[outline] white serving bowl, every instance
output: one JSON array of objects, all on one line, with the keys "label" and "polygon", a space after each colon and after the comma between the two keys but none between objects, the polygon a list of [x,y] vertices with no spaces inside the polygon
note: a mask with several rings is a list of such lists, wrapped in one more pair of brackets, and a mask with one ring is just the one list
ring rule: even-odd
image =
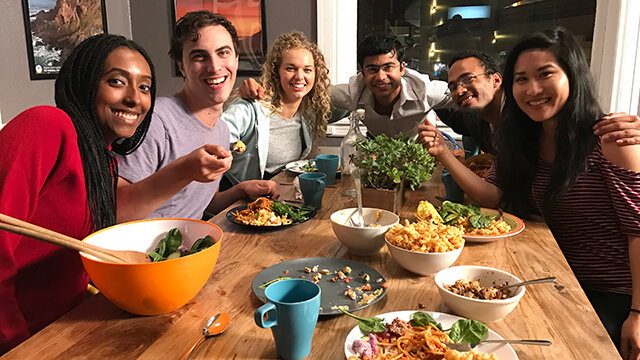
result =
[{"label": "white serving bowl", "polygon": [[459,295],[445,289],[444,284],[450,285],[461,279],[467,281],[477,280],[484,287],[496,286],[505,283],[513,284],[522,280],[505,271],[487,267],[486,266],[457,266],[448,268],[441,271],[436,274],[435,279],[436,284],[441,297],[445,304],[457,315],[486,323],[502,319],[514,309],[525,293],[525,287],[521,286],[516,288],[511,288],[512,294],[510,298],[497,300],[487,300],[473,299]]},{"label": "white serving bowl", "polygon": [[464,245],[457,249],[445,252],[420,252],[408,250],[394,245],[390,243],[385,239],[386,244],[389,251],[396,262],[405,269],[414,273],[425,276],[433,274],[452,265],[457,259],[462,251]]},{"label": "white serving bowl", "polygon": [[[356,208],[350,208],[334,212],[330,217],[333,231],[336,236],[347,248],[353,255],[368,256],[377,254],[384,245],[385,241],[384,236],[389,227],[393,226],[399,223],[399,217],[390,211],[373,208],[363,208],[363,212],[364,224],[368,224],[375,223],[376,214],[380,210],[380,215],[377,223],[380,227],[355,227],[346,224],[348,217]],[[355,221],[358,217],[357,213],[353,215]]]}]

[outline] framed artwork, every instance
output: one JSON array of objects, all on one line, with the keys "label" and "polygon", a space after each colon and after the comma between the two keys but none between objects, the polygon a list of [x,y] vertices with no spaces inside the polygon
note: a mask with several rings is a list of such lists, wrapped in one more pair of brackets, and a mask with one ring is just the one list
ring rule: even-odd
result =
[{"label": "framed artwork", "polygon": [[31,80],[46,79],[55,79],[63,62],[76,45],[91,36],[107,32],[104,0],[85,0],[77,3],[75,7],[64,6],[67,2],[54,0],[22,0],[29,66]]},{"label": "framed artwork", "polygon": [[[174,6],[173,10],[175,24],[183,15],[191,11],[205,9],[224,16],[235,26],[239,39],[240,45],[238,51],[239,58],[238,75],[255,76],[261,74],[262,65],[266,54],[266,34],[264,30],[265,22],[264,0],[174,0]],[[176,74],[180,75],[179,69]]]}]

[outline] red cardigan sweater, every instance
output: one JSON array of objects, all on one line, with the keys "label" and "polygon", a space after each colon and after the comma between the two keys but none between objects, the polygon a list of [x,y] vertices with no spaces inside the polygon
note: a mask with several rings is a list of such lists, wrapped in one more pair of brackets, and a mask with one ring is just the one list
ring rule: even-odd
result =
[{"label": "red cardigan sweater", "polygon": [[[77,143],[77,134],[69,116],[58,108],[47,106],[38,106],[25,111],[8,123],[0,132],[0,212],[79,239],[89,234],[91,229],[83,169]],[[88,279],[77,252],[32,239],[0,231],[0,355],[7,351],[61,316],[80,303],[85,296]]]}]

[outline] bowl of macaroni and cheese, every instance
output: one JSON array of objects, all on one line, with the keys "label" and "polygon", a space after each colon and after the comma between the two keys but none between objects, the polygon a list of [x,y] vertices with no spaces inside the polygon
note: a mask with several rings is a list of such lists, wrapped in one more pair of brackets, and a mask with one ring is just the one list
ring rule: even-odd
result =
[{"label": "bowl of macaroni and cheese", "polygon": [[435,224],[425,221],[414,223],[405,220],[405,225],[398,224],[389,228],[385,235],[386,246],[394,259],[402,268],[420,275],[430,275],[450,266],[457,260],[464,246],[464,241],[461,230],[455,227],[441,224]]},{"label": "bowl of macaroni and cheese", "polygon": [[521,282],[519,278],[507,272],[497,269],[487,267],[470,265],[452,267],[442,270],[436,274],[435,281],[440,295],[444,303],[456,314],[460,316],[477,320],[485,323],[500,320],[512,311],[517,305],[525,293],[525,287],[522,286],[501,290],[501,286]]},{"label": "bowl of macaroni and cheese", "polygon": [[[357,208],[349,208],[334,212],[330,217],[333,231],[336,236],[347,248],[353,255],[367,256],[374,255],[378,253],[385,243],[384,237],[387,230],[392,226],[398,224],[399,218],[395,213],[385,210],[373,208],[363,208],[363,227],[359,226]],[[350,220],[354,220],[353,224]]]}]

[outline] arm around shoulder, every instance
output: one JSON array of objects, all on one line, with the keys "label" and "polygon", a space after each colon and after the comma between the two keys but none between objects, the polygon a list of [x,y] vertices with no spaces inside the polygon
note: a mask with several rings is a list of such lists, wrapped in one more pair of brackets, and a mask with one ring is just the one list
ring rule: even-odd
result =
[{"label": "arm around shoulder", "polygon": [[246,100],[238,97],[225,109],[220,118],[228,125],[230,136],[230,143],[234,143],[246,136],[246,135],[253,127],[257,120],[257,115],[258,107],[262,105],[257,100]]},{"label": "arm around shoulder", "polygon": [[614,141],[601,141],[602,151],[605,158],[618,167],[635,172],[640,172],[640,145],[632,145],[620,146]]}]

